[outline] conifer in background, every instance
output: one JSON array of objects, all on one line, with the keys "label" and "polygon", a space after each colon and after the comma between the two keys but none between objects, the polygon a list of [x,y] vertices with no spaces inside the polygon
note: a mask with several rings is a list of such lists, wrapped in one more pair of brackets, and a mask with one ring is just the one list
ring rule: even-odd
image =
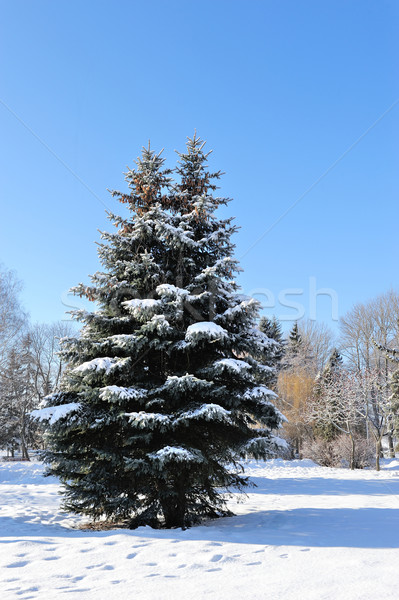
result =
[{"label": "conifer in background", "polygon": [[282,366],[282,362],[285,351],[285,347],[281,325],[274,315],[271,319],[262,315],[259,322],[259,330],[268,337],[277,343],[268,350],[262,357],[258,357],[261,363],[272,368],[271,376],[267,383],[272,389],[276,388],[278,374]]},{"label": "conifer in background", "polygon": [[208,172],[204,143],[195,135],[179,158],[176,183],[172,181],[161,155],[145,148],[136,168],[127,172],[128,193],[112,192],[130,209],[128,218],[109,215],[117,230],[112,233],[103,233],[99,254],[104,270],[93,275],[91,286],[79,285],[73,291],[96,302],[96,311],[75,311],[75,317],[84,324],[80,337],[63,339],[62,356],[68,363],[59,392],[47,398],[46,406],[35,415],[48,423],[46,459],[50,472],[60,477],[65,486],[65,508],[97,519],[126,520],[132,527],[143,524],[154,526],[186,527],[202,518],[229,514],[221,491],[244,488],[248,481],[241,475],[240,459],[248,455],[263,458],[274,456],[285,443],[272,433],[284,419],[272,403],[276,395],[256,378],[272,370],[255,359],[276,345],[256,327],[259,303],[241,294],[233,278],[238,269],[230,239],[235,230],[231,218],[219,219],[215,210],[229,201],[212,195],[221,174]]}]

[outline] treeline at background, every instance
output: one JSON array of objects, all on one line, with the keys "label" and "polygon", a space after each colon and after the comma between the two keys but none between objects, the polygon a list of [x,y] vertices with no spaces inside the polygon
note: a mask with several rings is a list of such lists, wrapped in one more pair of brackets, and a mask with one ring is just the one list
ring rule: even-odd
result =
[{"label": "treeline at background", "polygon": [[54,390],[57,389],[63,369],[63,365],[57,353],[60,339],[71,334],[76,329],[70,322],[65,321],[49,324],[31,324],[19,301],[21,283],[14,272],[8,270],[3,267],[0,271],[0,447],[11,459],[17,451],[25,459],[29,459],[29,449],[42,448],[44,441],[44,433],[35,421],[29,417],[29,413],[40,405],[43,399]]},{"label": "treeline at background", "polygon": [[[283,334],[281,325],[276,318],[261,317],[258,328],[280,343],[280,350],[274,358],[276,370],[274,390],[277,394],[276,404],[287,419],[282,433],[291,448],[286,458],[309,458],[325,466],[347,466],[351,468],[362,468],[374,464],[379,470],[379,461],[382,456],[395,457],[399,435],[399,353],[395,348],[399,343],[399,293],[389,291],[364,304],[358,303],[340,321],[339,333],[335,334],[324,324],[309,320],[295,322],[288,334]],[[39,407],[46,396],[57,390],[64,366],[57,353],[60,339],[76,333],[76,327],[68,321],[46,324],[32,324],[21,306],[19,299],[21,284],[14,272],[2,267],[0,271],[0,448],[9,459],[17,455],[29,460],[29,449],[39,449],[45,446],[45,429],[29,416],[31,411]]]},{"label": "treeline at background", "polygon": [[277,366],[278,374],[275,386],[278,397],[276,404],[289,421],[284,425],[285,436],[291,448],[291,457],[310,458],[324,466],[348,466],[352,468],[361,468],[375,464],[376,470],[380,469],[380,457],[395,457],[399,435],[399,352],[394,347],[398,345],[399,333],[399,294],[391,290],[366,303],[357,303],[340,321],[338,335],[334,335],[330,329],[323,324],[308,320],[296,322],[285,340],[280,325],[275,319],[261,318],[260,328],[282,343],[281,357]]}]

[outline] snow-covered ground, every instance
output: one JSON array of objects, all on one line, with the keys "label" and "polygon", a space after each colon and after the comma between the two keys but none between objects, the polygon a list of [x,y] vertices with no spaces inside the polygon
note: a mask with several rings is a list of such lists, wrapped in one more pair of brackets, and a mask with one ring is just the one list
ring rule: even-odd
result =
[{"label": "snow-covered ground", "polygon": [[161,600],[165,599],[265,600],[361,600],[378,598],[398,600],[399,593],[399,460],[384,461],[383,472],[330,469],[316,466],[310,461],[284,461],[279,459],[265,463],[247,462],[246,471],[256,484],[244,502],[231,501],[231,508],[238,516],[214,521],[186,530],[153,530],[148,527],[135,530],[117,530],[98,532],[75,529],[81,520],[59,510],[59,486],[56,479],[43,478],[41,463],[0,463],[0,600],[38,598],[48,600],[64,598],[95,599]]}]

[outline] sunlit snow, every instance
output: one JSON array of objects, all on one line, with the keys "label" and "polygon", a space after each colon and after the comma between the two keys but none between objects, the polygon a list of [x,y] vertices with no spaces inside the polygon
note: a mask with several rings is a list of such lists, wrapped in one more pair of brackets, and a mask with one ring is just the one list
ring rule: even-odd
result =
[{"label": "sunlit snow", "polygon": [[42,478],[43,466],[37,463],[0,463],[0,586],[2,599],[62,600],[68,597],[83,600],[171,600],[179,598],[229,600],[367,600],[397,600],[399,585],[398,563],[399,559],[399,460],[383,461],[383,471],[318,468],[311,460],[287,461],[277,459],[265,462],[248,461],[244,472],[257,487],[247,489],[248,497],[238,496],[243,502],[229,499],[229,507],[237,516],[210,521],[189,529],[155,530],[148,527],[104,531],[82,530],[76,527],[84,520],[60,511],[59,482],[54,478]]}]

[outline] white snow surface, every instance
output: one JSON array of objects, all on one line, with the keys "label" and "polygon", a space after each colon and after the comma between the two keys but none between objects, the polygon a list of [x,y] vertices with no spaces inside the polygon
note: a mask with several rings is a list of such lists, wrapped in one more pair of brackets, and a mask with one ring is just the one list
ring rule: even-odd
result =
[{"label": "white snow surface", "polygon": [[46,408],[38,409],[31,411],[30,415],[41,422],[48,421],[50,425],[54,424],[60,419],[66,417],[69,413],[78,411],[81,406],[80,403],[68,403],[63,405],[59,405]]},{"label": "white snow surface", "polygon": [[229,500],[229,506],[237,516],[206,522],[190,529],[154,530],[149,527],[127,530],[96,531],[79,529],[82,519],[60,511],[59,482],[54,478],[43,478],[43,465],[33,462],[0,463],[0,596],[2,600],[33,599],[59,600],[66,598],[85,600],[173,600],[177,598],[199,600],[376,600],[397,600],[399,585],[399,460],[383,460],[383,471],[320,468],[309,460],[291,461],[276,459],[265,462],[245,462],[245,472],[257,486],[249,489],[246,501]]}]

